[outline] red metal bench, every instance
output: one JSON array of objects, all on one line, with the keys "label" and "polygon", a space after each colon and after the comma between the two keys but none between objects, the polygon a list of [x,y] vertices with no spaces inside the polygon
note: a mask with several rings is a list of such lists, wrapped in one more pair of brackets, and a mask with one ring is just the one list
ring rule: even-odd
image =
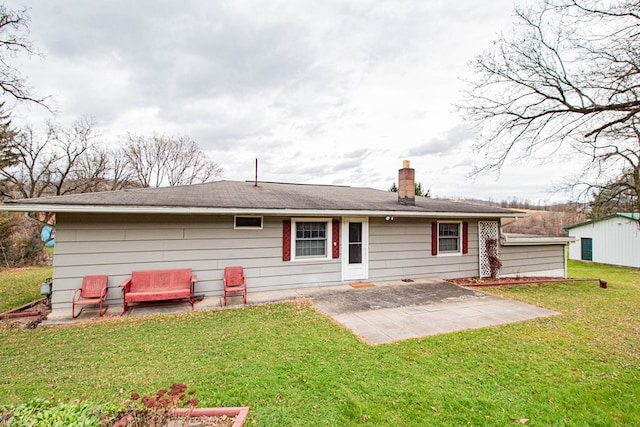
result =
[{"label": "red metal bench", "polygon": [[152,302],[163,303],[181,302],[186,299],[191,303],[192,309],[195,301],[194,294],[194,286],[197,281],[197,277],[192,274],[192,269],[185,269],[134,271],[130,279],[125,280],[121,285],[123,289],[123,315],[130,307],[129,303],[134,303],[138,304]]}]

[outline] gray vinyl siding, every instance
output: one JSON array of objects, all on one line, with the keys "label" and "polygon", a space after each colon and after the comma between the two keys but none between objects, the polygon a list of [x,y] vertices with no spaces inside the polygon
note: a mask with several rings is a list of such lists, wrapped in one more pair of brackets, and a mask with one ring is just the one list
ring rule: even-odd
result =
[{"label": "gray vinyl siding", "polygon": [[337,284],[341,281],[341,268],[340,259],[316,261],[282,261],[282,221],[286,218],[268,217],[263,218],[263,229],[233,229],[233,216],[197,216],[99,215],[58,214],[54,263],[54,308],[69,307],[73,290],[79,287],[83,276],[93,274],[107,274],[109,278],[109,302],[117,305],[121,300],[120,283],[129,277],[133,270],[191,268],[198,277],[196,295],[214,296],[222,294],[222,282],[224,266],[243,265],[250,291],[260,291]]},{"label": "gray vinyl siding", "polygon": [[[58,213],[57,219],[54,264],[54,309],[70,307],[73,290],[79,287],[84,275],[105,274],[109,277],[108,303],[118,310],[122,295],[119,285],[136,270],[191,268],[198,277],[196,295],[213,296],[222,295],[223,269],[228,266],[239,265],[244,267],[249,292],[342,284],[342,257],[334,259],[282,261],[283,220],[291,220],[287,217],[263,217],[263,229],[234,229],[234,216],[195,215],[74,214]],[[384,218],[369,218],[368,280],[396,280],[404,278],[436,277],[445,279],[478,276],[478,221],[468,220],[468,254],[432,256],[431,251],[431,219],[399,218],[387,222]],[[503,264],[502,275],[523,275],[534,272],[564,270],[563,245],[547,246],[501,246],[500,253]]]},{"label": "gray vinyl siding", "polygon": [[474,277],[478,275],[478,229],[477,222],[467,221],[469,225],[468,253],[463,255],[443,255],[431,256],[431,220],[404,218],[396,218],[392,221],[387,221],[383,218],[371,218],[369,225],[369,280],[395,280],[403,278],[431,277],[448,278]]},{"label": "gray vinyl siding", "polygon": [[534,245],[512,246],[500,246],[499,255],[503,265],[500,271],[500,276],[559,276],[561,277],[565,275],[565,245]]}]

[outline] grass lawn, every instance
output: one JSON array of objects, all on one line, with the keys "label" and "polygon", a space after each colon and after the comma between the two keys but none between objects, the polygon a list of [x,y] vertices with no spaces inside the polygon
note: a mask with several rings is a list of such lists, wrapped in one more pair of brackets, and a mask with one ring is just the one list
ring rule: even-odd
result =
[{"label": "grass lawn", "polygon": [[26,268],[20,269],[0,270],[0,313],[7,311],[41,298],[40,292],[40,284],[48,278],[52,276],[52,267],[44,267],[40,268]]},{"label": "grass lawn", "polygon": [[65,402],[79,398],[99,403],[124,401],[131,392],[151,393],[174,382],[184,382],[196,390],[201,406],[251,406],[249,425],[263,426],[372,425],[386,426],[461,425],[599,426],[640,425],[640,272],[634,269],[570,263],[570,277],[601,277],[609,282],[609,289],[600,289],[596,283],[557,283],[528,286],[491,288],[483,290],[559,311],[563,315],[508,325],[448,334],[370,347],[305,303],[286,303],[137,319],[131,318],[89,322],[73,326],[27,330],[0,330],[0,405],[19,403],[39,396]]}]

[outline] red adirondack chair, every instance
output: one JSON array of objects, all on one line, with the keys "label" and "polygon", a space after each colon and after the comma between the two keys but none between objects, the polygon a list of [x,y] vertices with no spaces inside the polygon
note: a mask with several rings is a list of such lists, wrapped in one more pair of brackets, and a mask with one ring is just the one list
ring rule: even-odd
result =
[{"label": "red adirondack chair", "polygon": [[[72,317],[77,318],[85,307],[89,305],[97,305],[99,309],[99,315],[102,316],[107,311],[108,306],[103,305],[106,300],[107,292],[107,287],[108,277],[105,275],[92,275],[83,277],[82,287],[75,290],[72,299]],[[76,316],[75,311],[76,304],[82,307]]]},{"label": "red adirondack chair", "polygon": [[246,286],[246,280],[243,271],[243,267],[239,266],[233,266],[231,267],[226,267],[224,271],[224,304],[226,307],[227,301],[227,294],[235,294],[242,293],[245,305],[247,301]]}]

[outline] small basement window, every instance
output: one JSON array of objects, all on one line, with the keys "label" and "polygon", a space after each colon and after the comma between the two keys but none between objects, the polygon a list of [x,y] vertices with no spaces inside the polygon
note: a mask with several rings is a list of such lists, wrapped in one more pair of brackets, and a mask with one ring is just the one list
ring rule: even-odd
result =
[{"label": "small basement window", "polygon": [[234,221],[234,229],[263,229],[263,216],[235,216]]}]

